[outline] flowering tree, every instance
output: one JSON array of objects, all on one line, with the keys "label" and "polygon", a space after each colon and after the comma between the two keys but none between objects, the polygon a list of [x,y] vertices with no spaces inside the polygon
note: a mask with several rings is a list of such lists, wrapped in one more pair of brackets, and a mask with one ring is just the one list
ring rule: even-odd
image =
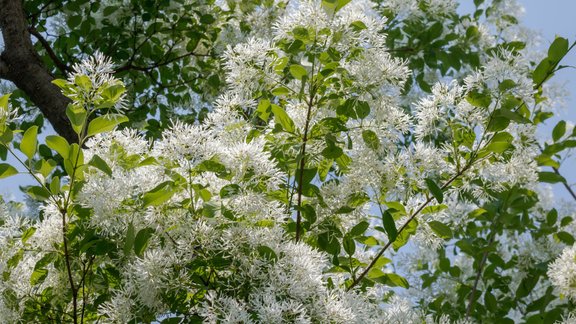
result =
[{"label": "flowering tree", "polygon": [[[279,323],[283,322],[390,323],[516,322],[545,323],[574,320],[576,271],[574,205],[557,203],[540,183],[563,183],[569,192],[573,191],[559,172],[562,155],[575,146],[575,133],[564,120],[555,125],[550,142],[538,141],[534,132],[552,115],[553,93],[545,85],[573,46],[564,38],[556,38],[546,54],[535,53],[522,33],[508,1],[476,2],[476,12],[459,17],[451,1],[323,1],[212,4],[224,16],[214,47],[221,51],[224,88],[213,102],[197,98],[198,105],[211,105],[201,121],[174,121],[156,137],[136,128],[121,127],[130,121],[126,87],[113,73],[118,69],[100,53],[76,65],[68,78],[53,81],[70,103],[65,112],[76,138],[51,135],[38,144],[39,125],[18,122],[7,95],[0,99],[0,153],[13,155],[21,164],[0,163],[0,178],[25,171],[38,182],[26,192],[41,204],[26,215],[13,203],[2,203],[0,211],[0,314],[6,322],[46,322]],[[250,26],[234,34],[234,27]]]}]

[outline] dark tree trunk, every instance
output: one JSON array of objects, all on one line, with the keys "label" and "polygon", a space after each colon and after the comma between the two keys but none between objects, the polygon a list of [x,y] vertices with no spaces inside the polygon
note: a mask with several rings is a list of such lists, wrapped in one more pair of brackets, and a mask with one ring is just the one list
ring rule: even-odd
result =
[{"label": "dark tree trunk", "polygon": [[34,48],[31,40],[27,22],[24,13],[21,0],[0,0],[0,28],[4,39],[5,49],[0,55],[0,78],[11,81],[20,89],[26,93],[31,101],[37,106],[52,125],[56,132],[71,142],[77,142],[77,136],[73,130],[65,114],[66,108],[71,101],[61,93],[59,88],[50,82],[55,79],[46,68]]}]

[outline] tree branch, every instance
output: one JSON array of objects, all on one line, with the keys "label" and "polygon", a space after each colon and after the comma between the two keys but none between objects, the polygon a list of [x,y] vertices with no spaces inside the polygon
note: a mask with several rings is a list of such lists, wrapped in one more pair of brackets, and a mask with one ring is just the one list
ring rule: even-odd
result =
[{"label": "tree branch", "polygon": [[29,98],[41,111],[50,122],[56,131],[70,142],[77,142],[77,137],[65,115],[66,107],[71,101],[61,93],[60,89],[51,83],[55,79],[49,72],[36,52],[31,41],[27,23],[21,0],[0,0],[0,27],[6,48],[0,55],[0,77],[13,82],[16,86],[27,94]]},{"label": "tree branch", "polygon": [[473,284],[472,291],[469,298],[469,303],[466,312],[466,318],[469,318],[474,304],[476,300],[476,294],[478,285],[480,280],[482,276],[482,272],[487,259],[489,253],[489,249],[494,242],[496,236],[493,231],[491,237],[486,248],[482,256],[482,258],[478,267],[475,279]]},{"label": "tree branch", "polygon": [[[435,199],[432,195],[425,202],[421,204],[418,208],[398,230],[397,235],[393,240],[389,240],[385,246],[376,254],[372,261],[357,278],[353,279],[352,284],[346,289],[349,291],[359,284],[364,277],[368,274],[370,270],[374,267],[378,260],[384,253],[396,240],[400,235],[408,226],[420,213],[430,202]],[[445,183],[440,189],[443,191],[447,188],[466,171],[472,166],[472,162],[469,162],[464,168],[457,173]]]},{"label": "tree branch", "polygon": [[167,65],[171,63],[187,57],[193,56],[206,57],[210,56],[210,54],[198,54],[194,52],[188,52],[188,53],[180,55],[162,62],[156,62],[149,66],[144,67],[138,66],[133,65],[131,61],[115,70],[115,73],[130,70],[135,70],[145,72],[147,72],[156,68]]},{"label": "tree branch", "polygon": [[[576,199],[576,194],[572,189],[571,187],[567,182],[563,181],[562,183],[565,188],[573,198],[575,201]],[[558,168],[552,166],[553,171],[557,174],[557,175],[562,176],[560,173]]]},{"label": "tree branch", "polygon": [[29,27],[28,30],[41,44],[55,65],[61,72],[63,75],[67,75],[68,73],[73,71],[72,68],[63,63],[52,49],[50,45],[46,39],[33,27]]}]

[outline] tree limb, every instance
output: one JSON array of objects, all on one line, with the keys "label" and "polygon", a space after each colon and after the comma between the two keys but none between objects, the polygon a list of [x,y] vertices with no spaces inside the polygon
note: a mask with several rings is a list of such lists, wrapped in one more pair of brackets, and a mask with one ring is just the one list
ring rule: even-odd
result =
[{"label": "tree limb", "polygon": [[47,40],[33,27],[29,27],[28,30],[41,44],[55,65],[61,72],[63,75],[67,75],[70,72],[72,72],[72,69],[61,61],[51,47]]},{"label": "tree limb", "polygon": [[171,59],[168,59],[164,61],[156,62],[147,67],[136,66],[132,64],[132,60],[126,64],[120,67],[115,70],[116,73],[129,70],[135,70],[145,72],[150,71],[156,68],[164,66],[184,58],[192,56],[203,57],[207,57],[211,54],[200,54],[193,52],[187,52],[187,53],[177,56]]},{"label": "tree limb", "polygon": [[49,72],[36,52],[31,41],[27,23],[21,0],[0,0],[0,27],[6,48],[0,55],[0,77],[13,82],[16,86],[27,94],[29,98],[41,111],[50,122],[56,131],[70,142],[77,142],[77,137],[65,115],[66,107],[71,101],[61,93],[59,88],[50,83],[55,79]]},{"label": "tree limb", "polygon": [[[564,181],[562,183],[563,185],[572,197],[576,200],[576,194],[572,189],[570,185]],[[560,173],[558,168],[552,166],[553,171],[557,174],[557,175],[562,176]]]}]

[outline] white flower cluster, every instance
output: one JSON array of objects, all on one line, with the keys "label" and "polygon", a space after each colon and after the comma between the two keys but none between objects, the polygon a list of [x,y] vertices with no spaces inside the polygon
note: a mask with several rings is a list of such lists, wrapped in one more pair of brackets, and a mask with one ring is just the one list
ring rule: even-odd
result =
[{"label": "white flower cluster", "polygon": [[549,265],[548,274],[551,281],[561,294],[576,301],[576,244],[570,247],[566,247],[562,253],[553,263]]}]

